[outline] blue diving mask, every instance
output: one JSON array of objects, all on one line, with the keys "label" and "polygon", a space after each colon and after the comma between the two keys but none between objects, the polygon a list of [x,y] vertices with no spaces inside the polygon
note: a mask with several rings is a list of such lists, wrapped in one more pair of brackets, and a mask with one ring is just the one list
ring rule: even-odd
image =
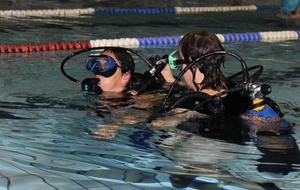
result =
[{"label": "blue diving mask", "polygon": [[168,57],[168,62],[170,66],[171,69],[179,69],[181,70],[182,68],[182,64],[190,64],[183,59],[181,57],[178,50],[176,50],[172,52]]},{"label": "blue diving mask", "polygon": [[86,68],[87,70],[92,72],[96,75],[101,75],[108,78],[115,74],[116,71],[118,67],[121,68],[113,58],[109,56],[105,55],[101,55],[97,56],[88,56],[86,59]]}]

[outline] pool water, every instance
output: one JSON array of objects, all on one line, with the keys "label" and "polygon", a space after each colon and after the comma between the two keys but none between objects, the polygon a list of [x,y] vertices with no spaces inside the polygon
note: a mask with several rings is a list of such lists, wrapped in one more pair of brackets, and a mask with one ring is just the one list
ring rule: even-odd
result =
[{"label": "pool water", "polygon": [[[179,130],[160,131],[154,128],[146,122],[152,110],[147,110],[142,106],[159,102],[164,96],[157,97],[149,96],[148,101],[117,98],[112,100],[104,97],[83,93],[80,86],[64,77],[60,71],[60,65],[63,59],[77,50],[68,50],[20,53],[1,53],[0,72],[0,120],[1,126],[0,137],[0,189],[104,189],[256,189],[300,189],[299,174],[300,154],[298,146],[299,142],[300,106],[299,98],[300,90],[299,86],[300,70],[298,63],[300,59],[300,40],[289,41],[224,43],[225,49],[237,53],[245,60],[248,66],[259,65],[264,66],[264,72],[256,82],[270,84],[273,90],[269,97],[276,101],[285,115],[284,119],[293,125],[293,133],[275,136],[259,134],[242,142],[233,142],[228,139],[206,137]],[[17,44],[104,39],[154,37],[167,36],[180,36],[195,30],[208,30],[218,34],[272,31],[299,30],[299,25],[287,24],[277,18],[278,9],[268,9],[257,11],[220,12],[185,14],[164,13],[152,14],[112,13],[97,12],[94,14],[75,17],[1,17],[0,36],[1,44]],[[68,8],[108,7],[112,8],[196,6],[274,5],[279,5],[281,1],[219,1],[170,1],[166,2],[156,1],[82,1],[78,0],[60,1],[56,0],[23,2],[25,1],[1,1],[2,10],[16,10]],[[66,64],[66,71],[81,80],[92,75],[83,68],[84,56],[78,56]],[[171,53],[175,49],[177,44],[167,44],[133,48],[148,56],[163,55]],[[228,75],[240,70],[240,62],[228,57],[223,71]],[[148,67],[135,56],[138,72],[144,72]]]}]

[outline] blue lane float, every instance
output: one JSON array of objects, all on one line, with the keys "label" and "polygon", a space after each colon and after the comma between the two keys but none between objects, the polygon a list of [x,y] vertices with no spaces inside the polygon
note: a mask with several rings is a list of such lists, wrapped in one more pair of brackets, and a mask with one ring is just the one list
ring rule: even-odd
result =
[{"label": "blue lane float", "polygon": [[281,9],[281,5],[262,5],[260,6],[256,6],[257,8],[257,10],[268,9]]},{"label": "blue lane float", "polygon": [[235,33],[221,34],[224,38],[223,42],[240,42],[245,41],[243,42],[254,41],[261,41],[263,39],[260,33],[259,32],[257,33],[253,32],[249,32],[247,33]]},{"label": "blue lane float", "polygon": [[212,7],[177,7],[171,8],[173,7],[167,8],[99,8],[94,10],[97,12],[101,12],[122,13],[142,13],[146,14],[153,13],[188,13],[209,12],[218,12],[239,11],[252,11],[266,9],[280,9],[281,5],[262,5],[258,6],[252,5],[247,5],[243,6],[232,6]]},{"label": "blue lane float", "polygon": [[178,44],[181,38],[181,36],[167,36],[165,37],[153,37],[137,38],[137,39],[139,43],[139,45],[147,45],[160,44],[158,45],[165,44]]},{"label": "blue lane float", "polygon": [[119,13],[142,13],[146,14],[157,13],[176,13],[176,9],[174,8],[99,8],[94,10],[96,11],[94,12],[102,12]]}]

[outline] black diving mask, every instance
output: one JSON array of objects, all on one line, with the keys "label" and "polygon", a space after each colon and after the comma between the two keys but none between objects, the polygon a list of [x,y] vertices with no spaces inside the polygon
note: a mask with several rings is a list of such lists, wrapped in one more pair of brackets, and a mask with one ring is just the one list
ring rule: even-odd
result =
[{"label": "black diving mask", "polygon": [[118,67],[121,68],[113,58],[109,56],[105,55],[100,55],[98,56],[88,56],[86,59],[86,68],[87,70],[92,72],[96,75],[101,75],[105,77],[110,77],[115,74],[116,71]]}]

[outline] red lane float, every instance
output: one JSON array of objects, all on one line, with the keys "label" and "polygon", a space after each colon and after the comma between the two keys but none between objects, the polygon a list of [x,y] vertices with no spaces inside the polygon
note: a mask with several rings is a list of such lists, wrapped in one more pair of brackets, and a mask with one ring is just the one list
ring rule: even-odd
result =
[{"label": "red lane float", "polygon": [[13,44],[7,45],[9,44],[1,45],[0,46],[0,53],[17,53],[22,52],[20,53],[31,52],[47,51],[58,50],[75,49],[79,49],[90,48],[91,46],[90,41],[70,41],[66,42],[54,42],[48,43],[50,42],[42,43],[35,43],[17,44]]}]

